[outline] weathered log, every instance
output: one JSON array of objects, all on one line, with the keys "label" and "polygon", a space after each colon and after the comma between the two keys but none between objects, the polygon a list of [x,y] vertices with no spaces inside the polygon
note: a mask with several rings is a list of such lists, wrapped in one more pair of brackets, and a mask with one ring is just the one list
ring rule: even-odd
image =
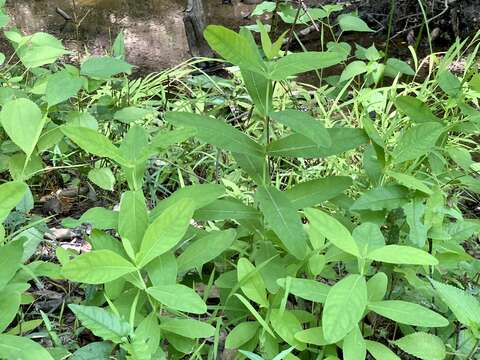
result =
[{"label": "weathered log", "polygon": [[187,6],[184,12],[183,18],[187,40],[190,52],[193,57],[212,57],[213,53],[203,36],[203,32],[206,26],[206,18],[202,0],[188,0]]}]

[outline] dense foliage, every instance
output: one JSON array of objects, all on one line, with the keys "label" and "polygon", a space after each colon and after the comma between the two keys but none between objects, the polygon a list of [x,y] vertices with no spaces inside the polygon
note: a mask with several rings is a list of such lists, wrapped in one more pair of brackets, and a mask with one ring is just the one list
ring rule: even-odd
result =
[{"label": "dense foliage", "polygon": [[[274,10],[286,24],[319,21],[323,34],[331,31],[332,42],[321,41],[322,51],[289,51],[291,30],[272,40],[273,30],[260,22],[238,33],[215,24],[207,28],[204,36],[214,51],[230,64],[224,78],[207,74],[195,66],[206,59],[193,60],[163,72],[131,80],[132,65],[126,62],[122,33],[116,39],[109,55],[88,57],[78,67],[60,62],[67,51],[59,40],[43,32],[25,36],[14,29],[4,31],[15,52],[8,60],[2,55],[0,102],[2,184],[0,188],[1,245],[0,250],[0,358],[11,359],[346,359],[474,359],[478,356],[480,337],[480,255],[478,205],[480,189],[478,155],[480,76],[477,63],[478,37],[454,44],[448,52],[418,59],[412,47],[413,65],[388,56],[374,46],[351,48],[340,36],[348,31],[372,32],[368,25],[352,13],[330,20],[342,7],[328,6],[300,13],[288,6],[265,2],[257,7],[254,16]],[[78,218],[62,218],[63,227],[82,228],[90,248],[80,253],[42,239],[54,217],[40,217],[34,207],[46,179],[56,176],[69,187],[86,183],[110,204],[89,208]],[[48,286],[62,293],[60,304],[47,312],[37,309],[34,294]],[[308,85],[297,82],[296,77],[311,71],[315,76]],[[47,246],[55,252],[46,258],[37,249]],[[452,64],[462,60],[463,68],[452,73]],[[0,26],[8,25],[8,16],[2,14]],[[324,75],[334,66],[338,75]]]}]

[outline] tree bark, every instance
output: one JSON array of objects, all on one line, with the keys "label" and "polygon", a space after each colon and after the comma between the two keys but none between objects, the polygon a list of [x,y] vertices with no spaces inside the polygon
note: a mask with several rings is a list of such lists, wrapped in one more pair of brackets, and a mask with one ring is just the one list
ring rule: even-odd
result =
[{"label": "tree bark", "polygon": [[188,0],[187,7],[185,10],[183,19],[185,28],[186,35],[190,52],[193,57],[212,57],[213,53],[205,40],[203,36],[203,32],[206,26],[206,18],[202,0]]}]

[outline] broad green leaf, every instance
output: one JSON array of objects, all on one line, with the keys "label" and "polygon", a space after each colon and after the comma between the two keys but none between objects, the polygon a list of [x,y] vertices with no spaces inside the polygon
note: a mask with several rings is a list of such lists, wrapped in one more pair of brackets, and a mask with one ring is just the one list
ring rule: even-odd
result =
[{"label": "broad green leaf", "polygon": [[387,245],[387,246],[374,250],[366,255],[369,259],[381,262],[396,264],[425,265],[438,265],[438,261],[435,257],[424,251],[419,249],[407,246],[397,245]]},{"label": "broad green leaf", "polygon": [[284,193],[296,209],[302,209],[307,207],[314,206],[331,199],[339,195],[351,186],[353,182],[351,178],[346,176],[328,176],[330,177],[303,182],[296,185],[292,188],[284,192]]},{"label": "broad green leaf", "polygon": [[236,238],[236,232],[232,229],[222,231],[213,231],[191,243],[180,255],[177,260],[179,272],[185,272],[194,268],[199,268],[203,265],[213,260],[219,256],[225,251],[231,247]]},{"label": "broad green leaf", "polygon": [[368,309],[382,316],[392,320],[398,323],[423,327],[443,327],[448,326],[449,321],[439,314],[427,308],[417,304],[398,300],[384,300],[386,301],[370,302],[368,304]]},{"label": "broad green leaf", "polygon": [[364,277],[356,274],[352,274],[339,281],[329,290],[323,311],[322,318],[323,331],[325,340],[330,343],[334,343],[341,340],[356,327],[362,317],[367,305],[367,285]]},{"label": "broad green leaf", "polygon": [[411,175],[396,172],[392,171],[388,171],[387,174],[392,177],[396,180],[398,181],[398,183],[410,189],[417,190],[418,190],[429,195],[433,193],[431,189],[422,181],[418,179]]},{"label": "broad green leaf", "polygon": [[274,62],[271,66],[268,78],[272,80],[285,80],[290,76],[314,70],[317,70],[329,67],[340,63],[346,59],[346,54],[342,52],[315,52],[311,51],[309,52],[291,53]]},{"label": "broad green leaf", "polygon": [[40,136],[45,122],[39,107],[29,99],[19,98],[20,99],[11,100],[2,107],[0,114],[0,121],[5,131],[12,141],[25,152],[27,156],[30,156],[33,152]]},{"label": "broad green leaf", "polygon": [[322,158],[342,153],[346,151],[354,149],[360,145],[364,144],[370,140],[364,131],[360,129],[346,128],[329,128],[327,130],[330,136],[332,144],[329,148],[320,147],[314,142],[300,134],[293,134],[272,142],[267,146],[267,153],[272,156],[277,157],[282,156],[291,157],[314,158]]},{"label": "broad green leaf", "polygon": [[162,200],[152,211],[150,215],[151,219],[154,219],[169,207],[183,199],[188,199],[194,202],[195,209],[199,209],[204,207],[218,199],[221,196],[225,194],[225,189],[222,185],[216,184],[203,184],[197,185],[187,186],[178,190],[167,198]]},{"label": "broad green leaf", "polygon": [[111,354],[113,350],[114,344],[104,341],[106,342],[93,342],[86,345],[82,347],[75,351],[69,359],[72,360],[109,360]]},{"label": "broad green leaf", "polygon": [[49,77],[45,93],[47,102],[49,107],[51,107],[64,102],[72,97],[76,96],[79,91],[82,87],[83,82],[81,78],[72,74],[72,73],[66,70],[63,70],[54,74]]},{"label": "broad green leaf", "polygon": [[181,112],[168,112],[165,116],[166,121],[178,126],[194,128],[197,132],[196,136],[202,141],[213,145],[225,150],[240,153],[245,153],[254,156],[263,156],[263,147],[258,144],[242,132],[220,120],[209,117],[191,113]]},{"label": "broad green leaf", "polygon": [[324,147],[329,147],[332,145],[329,133],[325,128],[320,120],[314,118],[307,113],[291,109],[289,109],[279,112],[274,112],[269,115],[274,120],[290,128],[294,131],[308,138],[314,142],[319,146]]},{"label": "broad green leaf", "polygon": [[443,91],[448,95],[454,97],[458,96],[461,91],[462,84],[460,80],[448,70],[445,70],[438,73],[437,76],[438,84]]},{"label": "broad green leaf", "polygon": [[246,297],[263,307],[268,307],[269,303],[267,299],[267,295],[265,285],[260,273],[250,261],[245,258],[239,258],[237,265],[237,278],[242,290]]},{"label": "broad green leaf", "polygon": [[472,295],[456,287],[438,282],[434,280],[430,280],[442,300],[449,308],[453,313],[459,322],[468,327],[480,326],[480,302]]},{"label": "broad green leaf", "polygon": [[305,214],[311,225],[334,245],[343,251],[358,257],[361,255],[357,244],[348,230],[336,219],[317,209],[309,208],[304,211]]},{"label": "broad green leaf", "polygon": [[303,343],[311,344],[319,346],[324,346],[329,344],[329,342],[325,340],[323,333],[324,334],[322,327],[314,327],[304,330],[300,331],[296,333],[295,334],[295,339]]},{"label": "broad green leaf", "polygon": [[186,199],[181,199],[163,211],[150,225],[145,232],[140,249],[136,257],[136,263],[140,268],[144,266],[153,259],[172,249],[183,237],[187,230],[194,211],[194,204],[192,200]]},{"label": "broad green leaf", "polygon": [[0,332],[4,332],[9,325],[15,318],[19,309],[21,301],[20,293],[15,291],[6,290],[2,290],[0,293],[0,306],[1,310],[0,315]]},{"label": "broad green leaf", "polygon": [[400,163],[411,160],[414,160],[422,156],[427,154],[433,150],[438,139],[445,130],[441,124],[437,122],[425,122],[410,128],[406,130],[397,142],[392,154],[395,163]]},{"label": "broad green leaf", "polygon": [[394,352],[387,347],[381,343],[373,341],[365,340],[368,352],[376,359],[374,360],[401,360]]},{"label": "broad green leaf", "polygon": [[28,189],[27,185],[25,183],[17,181],[11,181],[0,185],[0,223],[4,221],[9,214],[12,209],[19,204],[22,199],[26,193]]},{"label": "broad green leaf", "polygon": [[132,107],[127,107],[115,112],[114,117],[114,119],[126,124],[130,124],[131,123],[139,120],[143,120],[146,116],[152,113],[152,111],[147,109],[131,106]]},{"label": "broad green leaf", "polygon": [[204,32],[204,36],[211,48],[227,61],[244,69],[262,74],[264,71],[265,66],[251,46],[246,38],[233,31],[222,26],[214,25],[209,25]]},{"label": "broad green leaf", "polygon": [[374,250],[385,246],[385,240],[383,235],[378,225],[369,222],[365,222],[356,227],[353,231],[352,235],[354,240],[357,245],[361,257],[366,258],[368,253]]},{"label": "broad green leaf", "polygon": [[66,126],[62,128],[62,132],[71,140],[86,152],[102,157],[109,158],[119,163],[124,163],[126,162],[121,155],[119,150],[111,143],[109,139],[95,130],[89,128],[73,126]]},{"label": "broad green leaf", "polygon": [[353,330],[344,338],[342,346],[343,360],[361,360],[365,359],[366,355],[366,344],[361,331],[358,326],[355,326]]},{"label": "broad green leaf", "polygon": [[45,360],[54,360],[47,350],[42,347],[41,345],[26,337],[23,337],[6,334],[0,334],[0,357],[6,359],[38,360],[40,359]]},{"label": "broad green leaf", "polygon": [[441,120],[435,116],[427,105],[416,97],[408,96],[400,96],[395,99],[395,104],[398,110],[408,116],[413,122],[418,123],[438,122]]},{"label": "broad green leaf", "polygon": [[423,360],[443,360],[446,356],[446,350],[443,341],[438,337],[434,335],[423,332],[415,332],[417,333],[412,333],[392,342],[406,353],[407,353]]},{"label": "broad green leaf", "polygon": [[207,338],[215,335],[215,328],[209,324],[204,322],[192,319],[183,319],[163,318],[161,322],[160,328],[165,331],[180,335],[187,338],[193,339],[202,338]]},{"label": "broad green leaf", "polygon": [[250,312],[254,317],[257,321],[263,328],[266,331],[273,337],[275,337],[274,333],[272,331],[267,323],[262,317],[255,309],[246,298],[239,294],[234,294],[241,302]]},{"label": "broad green leaf", "polygon": [[[289,282],[288,291],[292,294],[303,299],[319,303],[325,303],[326,298],[331,287],[315,280],[306,279],[298,278],[289,278]],[[277,282],[283,289],[287,290],[286,283],[286,279],[278,279]]]},{"label": "broad green leaf", "polygon": [[408,240],[414,245],[419,248],[423,248],[426,242],[429,228],[424,224],[422,220],[425,213],[425,206],[422,201],[422,200],[414,198],[409,203],[405,204],[402,208],[404,212],[406,217],[406,221],[409,227]]},{"label": "broad green leaf", "polygon": [[306,235],[303,229],[301,219],[295,208],[284,194],[272,186],[259,186],[255,197],[267,222],[282,242],[289,253],[299,259],[303,259],[307,251],[307,242]]},{"label": "broad green leaf", "polygon": [[105,340],[109,340],[115,343],[119,343],[123,342],[125,337],[129,335],[131,330],[130,326],[127,322],[115,315],[102,308],[94,306],[87,306],[72,304],[69,305],[69,307],[79,321],[95,335]]},{"label": "broad green leaf", "polygon": [[238,349],[250,340],[256,335],[258,330],[260,326],[258,322],[250,321],[242,322],[233,328],[226,338],[225,345],[225,349]]},{"label": "broad green leaf", "polygon": [[385,209],[388,210],[392,210],[400,207],[408,201],[408,190],[402,186],[396,185],[387,185],[385,186],[380,186],[372,189],[362,194],[359,199],[356,200],[350,208],[350,210],[356,211],[357,210],[370,210],[377,211]]},{"label": "broad green leaf", "polygon": [[102,284],[111,281],[136,270],[135,266],[119,255],[109,250],[99,250],[83,254],[68,262],[63,268],[63,275],[68,279],[72,281],[93,284]]},{"label": "broad green leaf", "polygon": [[127,74],[131,74],[133,66],[120,59],[110,57],[106,56],[98,57],[100,56],[94,56],[89,58],[81,64],[81,75],[104,80],[109,79],[116,75],[122,74],[123,73]]},{"label": "broad green leaf", "polygon": [[345,14],[338,17],[338,23],[342,31],[369,32],[373,32],[365,22],[357,16],[352,14]]},{"label": "broad green leaf", "polygon": [[383,272],[378,272],[368,280],[367,283],[368,301],[371,302],[381,301],[383,299],[387,292],[388,283],[388,279],[387,275]]},{"label": "broad green leaf", "polygon": [[140,189],[136,191],[128,191],[123,194],[121,199],[118,223],[118,231],[121,237],[127,239],[130,243],[135,251],[139,250],[145,232],[149,224],[148,213],[143,193]]},{"label": "broad green leaf", "polygon": [[265,181],[267,169],[266,168],[266,160],[265,156],[253,156],[245,154],[239,153],[232,153],[233,158],[239,167],[257,184],[263,184]]},{"label": "broad green leaf", "polygon": [[102,207],[96,207],[88,210],[77,220],[71,219],[65,219],[62,222],[63,225],[67,227],[75,227],[85,223],[91,224],[95,228],[99,230],[116,229],[118,224],[118,212],[113,211]]},{"label": "broad green leaf", "polygon": [[94,168],[89,171],[88,176],[89,180],[104,190],[113,191],[115,182],[115,177],[112,172],[110,168]]},{"label": "broad green leaf", "polygon": [[204,221],[233,219],[238,220],[248,219],[253,220],[257,219],[260,215],[259,211],[253,207],[245,205],[242,201],[232,198],[223,198],[215,201],[202,208],[195,211],[194,219]]},{"label": "broad green leaf", "polygon": [[356,61],[349,63],[343,71],[340,78],[339,82],[342,82],[347,81],[355,77],[356,76],[366,73],[368,70],[366,63],[362,61]]},{"label": "broad green leaf", "polygon": [[154,286],[161,285],[171,285],[177,283],[177,277],[178,273],[177,262],[175,256],[172,252],[168,252],[152,260],[146,267],[147,272],[151,282]]},{"label": "broad green leaf", "polygon": [[170,285],[160,285],[148,288],[146,292],[162,304],[172,309],[185,312],[197,314],[202,314],[207,311],[207,307],[202,299],[193,289],[181,284],[174,284]]},{"label": "broad green leaf", "polygon": [[41,32],[38,32],[30,36],[24,37],[21,42],[21,45],[16,48],[16,53],[25,67],[28,68],[34,68],[53,63],[62,56],[68,53],[63,46],[61,41],[49,34]]},{"label": "broad green leaf", "polygon": [[180,143],[188,139],[196,134],[195,129],[189,128],[177,128],[179,129],[158,132],[152,139],[150,143],[150,147],[156,150],[164,150],[175,144]]},{"label": "broad green leaf", "polygon": [[299,350],[303,350],[306,348],[305,344],[299,341],[295,338],[295,334],[303,330],[301,324],[292,311],[285,310],[283,311],[279,309],[272,309],[270,315],[270,321],[274,330],[285,342]]},{"label": "broad green leaf", "polygon": [[414,76],[415,72],[412,68],[407,62],[394,58],[389,58],[386,63],[385,70],[385,76],[388,76],[394,78],[398,76],[400,74],[404,74],[410,76]]},{"label": "broad green leaf", "polygon": [[149,149],[146,130],[140,126],[131,126],[124,138],[119,148],[120,154],[127,162],[121,163],[123,170],[125,173],[129,187],[133,190],[140,190],[143,183],[146,165],[146,161],[152,153],[148,151]]}]

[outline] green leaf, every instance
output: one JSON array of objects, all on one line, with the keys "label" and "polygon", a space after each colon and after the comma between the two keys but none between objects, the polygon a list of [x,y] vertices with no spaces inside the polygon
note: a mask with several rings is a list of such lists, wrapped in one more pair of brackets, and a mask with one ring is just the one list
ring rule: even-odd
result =
[{"label": "green leaf", "polygon": [[175,256],[172,252],[168,252],[152,260],[146,267],[147,272],[151,282],[154,286],[161,285],[168,285],[175,284],[177,280],[178,271],[177,266],[177,262]]},{"label": "green leaf", "polygon": [[226,337],[225,346],[226,349],[239,349],[243,345],[256,336],[257,332],[260,327],[259,322],[250,321],[242,322],[234,327],[231,331]]},{"label": "green leaf", "polygon": [[324,346],[329,344],[329,342],[325,339],[323,334],[324,334],[322,327],[314,327],[304,330],[300,331],[296,333],[295,334],[295,339],[303,343],[311,344],[319,346]]},{"label": "green leaf", "polygon": [[192,319],[168,319],[166,318],[161,320],[160,328],[165,331],[180,335],[187,338],[193,339],[202,338],[207,338],[215,335],[215,328],[209,324],[204,322]]},{"label": "green leaf", "polygon": [[152,111],[150,110],[132,106],[133,107],[127,107],[115,112],[114,117],[114,119],[126,124],[130,124],[131,123],[139,120],[143,120],[147,115],[152,113]]},{"label": "green leaf", "polygon": [[310,209],[305,209],[304,213],[309,221],[311,226],[315,227],[316,230],[326,238],[334,245],[343,251],[358,257],[361,255],[357,244],[350,233],[339,221],[323,212],[316,209],[308,208]]},{"label": "green leaf", "polygon": [[388,282],[388,278],[386,274],[382,272],[378,272],[367,281],[367,285],[368,301],[370,302],[381,301],[387,293]]},{"label": "green leaf", "polygon": [[225,194],[225,189],[222,185],[216,184],[203,184],[199,185],[187,186],[176,191],[170,196],[159,203],[152,211],[150,216],[153,220],[169,207],[183,199],[188,199],[194,202],[195,209],[200,209],[217,200],[221,196]]},{"label": "green leaf", "polygon": [[94,168],[89,171],[88,175],[88,179],[96,185],[105,190],[112,191],[114,190],[114,185],[116,180],[110,168]]},{"label": "green leaf", "polygon": [[14,241],[0,247],[0,265],[2,270],[0,273],[0,290],[4,288],[14,276],[17,271],[20,267],[22,263],[22,258],[24,250],[22,241]]},{"label": "green leaf", "polygon": [[16,52],[21,61],[26,68],[34,68],[53,63],[62,56],[69,53],[64,48],[62,42],[49,34],[41,32],[38,32],[32,35],[22,38],[21,45],[17,47]]},{"label": "green leaf", "polygon": [[263,156],[263,147],[258,144],[242,132],[220,120],[209,117],[191,113],[181,112],[168,112],[165,116],[166,121],[177,126],[188,127],[194,128],[197,133],[196,135],[200,140],[218,147],[222,149],[234,152],[248,154],[254,156]]},{"label": "green leaf", "polygon": [[316,158],[321,158],[339,154],[357,147],[369,141],[368,137],[362,129],[344,128],[327,128],[332,144],[329,148],[320,147],[314,142],[300,134],[293,134],[272,142],[267,146],[267,153],[274,157],[284,156],[289,157]]},{"label": "green leaf", "polygon": [[177,259],[179,272],[185,272],[194,268],[199,268],[203,265],[213,260],[219,256],[225,251],[231,247],[236,238],[236,231],[232,229],[222,231],[213,231],[190,244]]},{"label": "green leaf", "polygon": [[[102,207],[98,207],[87,210],[78,220],[68,219],[64,219],[63,224],[68,227],[75,227],[85,223],[91,224],[95,228],[99,230],[116,229],[118,224],[118,212],[113,211]],[[69,220],[67,225],[65,224],[66,220]]]},{"label": "green leaf", "polygon": [[374,250],[385,246],[385,240],[383,235],[378,225],[369,222],[365,222],[356,227],[353,231],[352,235],[354,240],[357,245],[361,257],[366,258],[368,253]]},{"label": "green leaf", "polygon": [[366,344],[368,352],[376,359],[374,360],[401,360],[394,352],[384,345],[378,342],[366,340]]},{"label": "green leaf", "polygon": [[105,340],[111,341],[115,343],[120,343],[124,342],[124,338],[130,334],[130,325],[124,320],[100,307],[71,304],[68,306],[82,324],[84,326],[90,330],[95,335]]},{"label": "green leaf", "polygon": [[0,313],[0,332],[4,332],[9,325],[15,318],[20,307],[21,300],[20,293],[15,291],[8,290],[4,290],[0,291],[0,308],[2,309]]},{"label": "green leaf", "polygon": [[76,144],[85,151],[94,155],[111,159],[121,164],[127,162],[121,155],[120,150],[111,143],[109,139],[95,130],[89,128],[73,126],[66,126],[62,128],[62,132]]},{"label": "green leaf", "polygon": [[442,300],[449,308],[453,313],[459,322],[468,327],[472,328],[476,326],[480,326],[480,302],[472,295],[456,287],[438,282],[434,280],[430,280]]},{"label": "green leaf", "polygon": [[64,102],[72,97],[76,96],[78,92],[82,87],[83,82],[81,78],[72,74],[72,73],[66,70],[64,70],[54,74],[49,77],[45,93],[47,102],[49,107],[51,107]]},{"label": "green leaf", "polygon": [[408,116],[413,122],[418,123],[439,122],[441,120],[433,114],[429,107],[423,102],[417,98],[410,96],[400,96],[395,99],[395,104],[398,110]]},{"label": "green leaf", "polygon": [[356,327],[362,317],[367,305],[367,285],[364,277],[360,275],[352,274],[339,281],[330,290],[327,296],[322,316],[323,331],[325,340],[330,343],[334,343],[341,340]]},{"label": "green leaf", "polygon": [[361,19],[358,16],[350,14],[345,14],[338,17],[338,23],[342,31],[371,32],[373,32],[373,30],[369,28],[369,26]]},{"label": "green leaf", "polygon": [[352,61],[354,62],[349,63],[343,71],[340,78],[339,82],[342,82],[347,81],[355,77],[356,76],[366,73],[368,70],[366,63],[362,61]]},{"label": "green leaf", "polygon": [[435,312],[427,308],[417,304],[398,300],[385,300],[387,301],[369,302],[368,305],[368,309],[382,316],[392,320],[398,323],[423,327],[444,327],[450,325],[447,319]]},{"label": "green leaf", "polygon": [[[306,300],[319,303],[325,303],[330,288],[331,287],[325,284],[314,280],[298,278],[288,278],[289,284],[288,289],[289,293]],[[283,289],[287,290],[286,283],[287,279],[278,279],[277,282]]]},{"label": "green leaf", "polygon": [[318,205],[339,195],[351,186],[353,182],[351,178],[346,176],[328,176],[330,177],[303,182],[296,185],[292,188],[285,191],[284,193],[296,209],[301,209],[312,206]]},{"label": "green leaf", "polygon": [[63,275],[71,281],[80,282],[91,284],[102,284],[116,279],[129,273],[136,271],[136,269],[131,263],[112,251],[108,250],[99,250],[83,254],[68,262],[63,268]]},{"label": "green leaf", "polygon": [[343,357],[344,360],[352,360],[365,359],[366,355],[366,344],[361,331],[358,326],[355,326],[353,330],[344,338],[342,347]]},{"label": "green leaf", "polygon": [[254,317],[257,321],[263,328],[266,331],[273,337],[275,337],[275,335],[266,322],[250,303],[246,298],[239,294],[234,294],[241,302],[250,312]]},{"label": "green leaf", "polygon": [[44,349],[41,345],[26,337],[23,337],[6,334],[0,334],[0,357],[7,359],[38,360],[40,359],[45,360],[54,360],[47,350]]},{"label": "green leaf", "polygon": [[268,76],[269,79],[278,81],[287,79],[290,76],[314,70],[326,68],[340,63],[346,59],[346,54],[343,52],[315,52],[311,51],[309,52],[291,53],[274,62],[271,66]]},{"label": "green leaf", "polygon": [[136,191],[128,191],[123,194],[121,198],[118,225],[118,231],[121,237],[127,239],[130,243],[135,251],[139,250],[145,232],[149,224],[148,213],[143,193],[140,189]]},{"label": "green leaf", "polygon": [[202,314],[207,311],[207,307],[202,299],[193,289],[181,284],[173,284],[171,285],[160,285],[148,288],[147,291],[150,295],[162,304],[170,308],[175,310],[197,314]]},{"label": "green leaf", "polygon": [[33,153],[34,149],[42,131],[44,124],[44,119],[38,106],[29,99],[19,98],[8,102],[4,105],[0,113],[0,121],[5,131],[12,141],[19,147],[29,156]]},{"label": "green leaf", "polygon": [[456,97],[460,94],[462,85],[460,80],[448,70],[440,71],[437,76],[438,84],[443,91],[448,95],[452,97]]},{"label": "green leaf", "polygon": [[290,128],[296,132],[308,138],[314,142],[319,146],[324,147],[330,147],[332,143],[328,132],[320,121],[312,117],[307,113],[291,109],[288,109],[281,112],[274,112],[270,114],[271,118],[276,121]]},{"label": "green leaf", "polygon": [[116,75],[124,73],[127,74],[131,74],[133,66],[120,59],[110,57],[106,56],[101,57],[97,56],[94,56],[89,58],[81,64],[81,75],[88,76],[92,78],[100,79],[104,80],[109,79]]},{"label": "green leaf", "polygon": [[426,122],[407,129],[397,142],[396,146],[393,151],[392,155],[396,164],[410,160],[414,160],[422,156],[427,154],[433,150],[437,141],[441,134],[445,131],[442,125],[437,122]]},{"label": "green leaf", "polygon": [[202,208],[197,210],[194,215],[194,219],[204,221],[233,219],[238,220],[248,219],[252,220],[257,219],[260,215],[259,211],[253,207],[245,205],[242,201],[232,198],[223,198],[215,201]]},{"label": "green leaf", "polygon": [[295,208],[284,194],[272,186],[259,186],[255,197],[267,222],[282,242],[289,253],[299,259],[303,259],[307,251],[307,241],[300,217]]},{"label": "green leaf", "polygon": [[357,199],[349,209],[353,211],[362,210],[368,210],[377,211],[385,209],[388,210],[392,210],[400,207],[407,202],[408,191],[403,186],[395,185],[387,185],[385,186],[380,186],[372,189],[362,194],[359,199]]},{"label": "green leaf", "polygon": [[393,342],[393,343],[405,352],[423,360],[443,360],[446,356],[446,350],[443,341],[438,337],[434,335],[423,332],[416,332],[403,337]]},{"label": "green leaf", "polygon": [[264,71],[265,66],[256,53],[250,45],[247,39],[235,32],[222,26],[214,25],[209,25],[204,32],[204,36],[211,48],[227,61],[244,69],[262,74]]},{"label": "green leaf", "polygon": [[28,189],[27,185],[25,183],[17,181],[11,181],[0,185],[0,224],[4,221],[10,213],[10,211],[18,205],[23,198],[26,193]]},{"label": "green leaf", "polygon": [[69,359],[72,360],[108,360],[113,350],[113,344],[106,342],[92,342],[82,347],[75,351]]},{"label": "green leaf", "polygon": [[144,235],[140,249],[136,257],[136,262],[140,268],[144,266],[153,259],[172,249],[183,237],[187,230],[194,211],[194,204],[192,200],[186,199],[181,199],[163,211],[153,222],[147,229]]},{"label": "green leaf", "polygon": [[424,182],[418,179],[411,175],[396,172],[392,171],[388,171],[387,174],[392,177],[396,180],[398,181],[398,183],[406,187],[414,190],[418,190],[429,195],[431,195],[433,192]]},{"label": "green leaf", "polygon": [[366,255],[369,259],[381,262],[396,264],[425,265],[438,265],[438,261],[435,257],[424,251],[419,249],[407,246],[397,245],[387,245],[387,246],[374,250]]},{"label": "green leaf", "polygon": [[245,258],[239,258],[237,265],[237,278],[242,290],[246,297],[263,307],[268,307],[269,303],[267,299],[267,295],[264,282],[262,277],[260,273],[250,261]]},{"label": "green leaf", "polygon": [[274,330],[285,342],[299,350],[303,350],[306,348],[305,344],[299,341],[295,338],[295,334],[303,330],[301,324],[292,311],[285,310],[283,311],[279,309],[272,309],[270,315],[270,321]]},{"label": "green leaf", "polygon": [[415,75],[415,71],[413,70],[409,64],[404,61],[394,58],[389,58],[386,63],[385,72],[385,76],[390,76],[388,77],[394,78],[398,76],[400,74],[404,74],[409,76],[413,76]]}]

